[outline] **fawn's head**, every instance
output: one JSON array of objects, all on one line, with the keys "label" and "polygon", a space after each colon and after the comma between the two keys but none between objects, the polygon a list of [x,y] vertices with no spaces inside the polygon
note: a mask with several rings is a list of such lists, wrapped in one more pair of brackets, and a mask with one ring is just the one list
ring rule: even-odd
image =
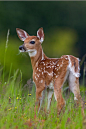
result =
[{"label": "fawn's head", "polygon": [[39,50],[42,42],[44,41],[44,35],[43,28],[39,28],[39,30],[37,32],[37,36],[31,36],[25,31],[21,29],[17,28],[16,27],[17,34],[20,40],[25,42],[24,43],[23,45],[19,47],[20,52],[28,52],[30,56],[31,57],[35,56]]}]

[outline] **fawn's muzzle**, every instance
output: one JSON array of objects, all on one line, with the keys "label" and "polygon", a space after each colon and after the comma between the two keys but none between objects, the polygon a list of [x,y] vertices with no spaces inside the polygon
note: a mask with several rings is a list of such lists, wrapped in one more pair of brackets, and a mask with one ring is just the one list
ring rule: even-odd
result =
[{"label": "fawn's muzzle", "polygon": [[26,50],[24,47],[24,45],[23,45],[19,46],[20,53],[21,52],[25,52]]},{"label": "fawn's muzzle", "polygon": [[19,46],[19,50],[22,50],[23,49],[23,45],[21,46]]}]

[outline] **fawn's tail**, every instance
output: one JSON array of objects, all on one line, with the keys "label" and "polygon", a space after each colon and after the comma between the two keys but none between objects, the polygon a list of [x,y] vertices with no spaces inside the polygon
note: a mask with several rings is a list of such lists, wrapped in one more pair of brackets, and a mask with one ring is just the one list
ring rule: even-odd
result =
[{"label": "fawn's tail", "polygon": [[79,62],[79,58],[77,58],[71,55],[68,55],[69,63],[69,68],[71,72],[72,72],[75,77],[80,77],[80,71]]}]

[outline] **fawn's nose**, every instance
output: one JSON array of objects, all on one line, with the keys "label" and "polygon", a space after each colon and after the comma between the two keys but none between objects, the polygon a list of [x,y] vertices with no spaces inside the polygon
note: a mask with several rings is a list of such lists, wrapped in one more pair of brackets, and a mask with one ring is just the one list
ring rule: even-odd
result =
[{"label": "fawn's nose", "polygon": [[23,49],[23,45],[21,46],[19,46],[19,50],[22,50]]}]

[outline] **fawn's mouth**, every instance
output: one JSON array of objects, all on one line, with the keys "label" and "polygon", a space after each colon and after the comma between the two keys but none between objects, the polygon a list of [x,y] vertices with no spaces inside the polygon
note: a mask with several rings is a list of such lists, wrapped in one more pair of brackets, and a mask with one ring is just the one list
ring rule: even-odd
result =
[{"label": "fawn's mouth", "polygon": [[22,52],[28,52],[30,57],[34,57],[37,53],[37,50],[35,49],[28,49],[28,50],[23,46],[25,45],[23,45],[19,47],[19,51]]},{"label": "fawn's mouth", "polygon": [[23,45],[19,47],[19,51],[22,52],[28,52],[30,57],[34,57],[37,53],[37,50],[35,49],[29,49],[27,50]]},{"label": "fawn's mouth", "polygon": [[25,52],[26,50],[24,46],[22,45],[20,46],[19,47],[19,51],[21,52]]}]

